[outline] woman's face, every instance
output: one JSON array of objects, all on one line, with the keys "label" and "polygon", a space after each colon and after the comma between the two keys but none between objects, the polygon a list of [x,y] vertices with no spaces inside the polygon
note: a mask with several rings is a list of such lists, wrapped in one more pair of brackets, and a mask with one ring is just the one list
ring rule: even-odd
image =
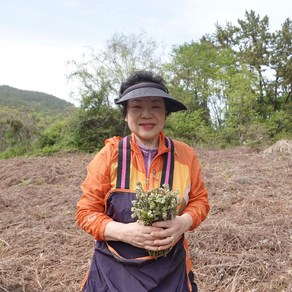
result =
[{"label": "woman's face", "polygon": [[150,148],[155,148],[158,144],[158,138],[160,131],[162,131],[164,127],[166,118],[166,111],[165,102],[162,97],[141,97],[143,98],[130,99],[127,103],[127,114],[125,118],[132,133],[134,133],[139,143]]}]

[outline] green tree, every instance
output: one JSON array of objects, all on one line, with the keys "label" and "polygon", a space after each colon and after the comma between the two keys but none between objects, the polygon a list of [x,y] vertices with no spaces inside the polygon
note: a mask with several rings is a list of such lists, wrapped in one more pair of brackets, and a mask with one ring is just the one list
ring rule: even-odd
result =
[{"label": "green tree", "polygon": [[201,110],[197,110],[193,112],[180,112],[175,114],[168,117],[165,130],[166,134],[172,137],[182,140],[191,145],[207,145],[205,144],[213,145],[214,141],[214,132],[206,122],[202,119],[202,115]]},{"label": "green tree", "polygon": [[71,127],[70,125],[71,133],[71,145],[75,148],[88,152],[93,152],[100,148],[104,146],[104,141],[112,136],[122,136],[124,129],[124,124],[121,112],[119,109],[111,107],[106,106],[102,106],[97,108],[87,111],[80,109],[77,116],[71,121]]},{"label": "green tree", "polygon": [[190,113],[197,111],[206,124],[213,125],[213,127],[219,129],[225,126],[225,121],[226,113],[229,107],[227,92],[229,85],[230,76],[240,73],[240,67],[231,49],[227,47],[223,48],[219,48],[207,38],[203,38],[198,42],[193,42],[189,44],[185,44],[174,49],[171,62],[166,67],[168,71],[168,76],[172,93],[186,104]]},{"label": "green tree", "polygon": [[240,144],[244,143],[248,140],[253,139],[248,135],[254,136],[249,130],[252,126],[254,124],[258,122],[257,104],[256,94],[255,96],[253,88],[256,82],[256,78],[253,73],[249,71],[246,67],[242,65],[241,70],[234,74],[228,76],[227,79],[228,86],[226,90],[226,93],[228,101],[228,106],[226,111],[225,122],[225,128],[223,133],[228,133],[226,142],[230,142],[235,141]]},{"label": "green tree", "polygon": [[73,79],[80,84],[80,90],[77,94],[81,103],[81,107],[86,109],[98,107],[104,105],[111,106],[114,100],[118,95],[119,86],[130,74],[137,70],[146,69],[153,70],[160,73],[161,67],[161,61],[163,50],[162,46],[160,46],[154,41],[146,36],[144,32],[140,34],[114,34],[112,38],[106,42],[105,48],[96,51],[90,47],[88,52],[84,54],[84,58],[81,62],[75,61],[70,62],[72,68],[72,72],[67,78]]},{"label": "green tree", "polygon": [[292,53],[292,23],[290,19],[286,19],[282,26],[281,30],[271,33],[269,29],[269,20],[268,16],[261,17],[252,11],[246,11],[244,20],[238,20],[238,26],[234,26],[229,23],[224,27],[217,25],[213,40],[222,47],[229,46],[234,52],[240,62],[247,65],[251,71],[257,75],[257,83],[255,88],[254,88],[258,103],[257,109],[259,114],[265,119],[269,119],[272,113],[279,110],[287,105],[291,96],[292,66],[292,61],[291,57]]},{"label": "green tree", "polygon": [[200,109],[202,110],[203,117],[206,121],[210,121],[210,115],[208,105],[208,98],[210,91],[209,83],[215,74],[214,65],[216,61],[216,52],[214,46],[207,41],[202,40],[201,42],[192,42],[189,44],[186,43],[180,46],[174,47],[172,53],[172,57],[169,63],[165,67],[168,74],[167,78],[169,82],[170,86],[169,86],[172,93],[177,98],[183,101],[191,112]]},{"label": "green tree", "polygon": [[272,34],[272,51],[270,61],[270,66],[274,73],[275,78],[270,84],[270,92],[271,102],[273,106],[273,110],[276,111],[283,109],[287,112],[290,102],[291,104],[292,84],[292,22],[290,19],[286,19],[282,26],[281,30],[279,30]]},{"label": "green tree", "polygon": [[37,136],[37,130],[36,121],[33,115],[29,113],[24,113],[15,109],[5,106],[0,108],[0,151],[5,152],[5,151],[12,152],[18,155],[24,154],[30,147]]},{"label": "green tree", "polygon": [[[235,129],[242,129],[236,134],[242,137],[247,136],[251,132],[249,128],[257,129],[264,133],[268,133],[270,137],[277,137],[282,131],[285,137],[291,135],[291,127],[289,132],[291,111],[292,59],[292,24],[290,19],[286,19],[282,26],[281,30],[271,33],[269,29],[269,19],[266,15],[262,18],[253,11],[246,11],[244,20],[238,20],[238,25],[235,26],[229,23],[224,27],[217,24],[216,31],[212,38],[212,42],[220,48],[224,48],[228,47],[232,50],[237,62],[244,70],[245,66],[250,72],[248,79],[250,84],[246,87],[246,91],[241,91],[240,95],[233,86],[234,93],[229,90],[228,94],[229,98],[228,102],[229,106],[227,119],[228,133],[236,133]],[[241,98],[247,106],[252,100],[252,109],[250,112],[238,107]],[[243,118],[243,112],[249,113],[250,117],[245,123],[241,123],[248,117]],[[247,85],[244,72],[242,83],[239,88]],[[282,116],[282,122],[279,121],[279,116]],[[239,77],[234,76],[235,80]],[[232,84],[232,80],[228,80]],[[233,131],[231,125],[233,125]]]}]

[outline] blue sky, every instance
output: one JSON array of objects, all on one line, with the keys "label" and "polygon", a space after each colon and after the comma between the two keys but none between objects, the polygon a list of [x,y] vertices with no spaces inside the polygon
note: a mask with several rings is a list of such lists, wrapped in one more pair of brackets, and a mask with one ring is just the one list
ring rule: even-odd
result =
[{"label": "blue sky", "polygon": [[4,84],[21,89],[34,90],[48,93],[70,101],[69,93],[74,90],[74,84],[68,84],[66,77],[68,73],[67,61],[80,59],[88,46],[95,48],[102,48],[107,40],[111,39],[114,33],[138,33],[143,31],[149,38],[165,44],[169,47],[199,39],[203,34],[215,32],[215,22],[224,25],[229,21],[236,25],[237,19],[244,19],[245,10],[253,10],[262,17],[266,15],[270,18],[270,27],[272,31],[279,29],[286,18],[291,17],[292,5],[292,0],[244,0],[240,1],[230,0],[151,0],[143,1],[121,0],[0,0],[0,85]]}]

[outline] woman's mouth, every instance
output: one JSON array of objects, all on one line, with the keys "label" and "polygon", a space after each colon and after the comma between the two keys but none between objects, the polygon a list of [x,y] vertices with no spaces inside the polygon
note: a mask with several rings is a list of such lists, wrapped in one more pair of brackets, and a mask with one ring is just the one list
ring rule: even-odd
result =
[{"label": "woman's mouth", "polygon": [[152,130],[154,128],[155,124],[151,123],[141,123],[140,125],[143,129],[148,130]]}]

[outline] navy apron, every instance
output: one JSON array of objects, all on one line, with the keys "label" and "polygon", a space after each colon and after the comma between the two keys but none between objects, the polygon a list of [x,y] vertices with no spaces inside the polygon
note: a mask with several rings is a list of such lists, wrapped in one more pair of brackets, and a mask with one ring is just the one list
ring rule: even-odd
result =
[{"label": "navy apron", "polygon": [[[156,258],[150,257],[145,249],[138,248],[126,243],[118,241],[96,241],[96,244],[91,264],[84,287],[82,288],[82,292],[179,292],[197,291],[197,287],[193,280],[193,276],[192,272],[187,275],[186,266],[186,255],[183,243],[184,237],[182,236],[167,255]],[[132,200],[136,199],[136,194],[131,192],[125,191],[129,189],[130,177],[131,150],[130,145],[130,135],[119,141],[118,162],[118,168],[116,189],[126,189],[123,191],[115,191],[110,194],[106,206],[106,214],[115,221],[125,223],[135,222],[131,217]],[[171,151],[165,154],[162,174],[161,185],[168,184],[172,188],[174,161],[174,147],[171,139],[165,137],[165,143],[167,147],[171,148]],[[191,282],[192,290],[189,289],[189,279]]]}]

